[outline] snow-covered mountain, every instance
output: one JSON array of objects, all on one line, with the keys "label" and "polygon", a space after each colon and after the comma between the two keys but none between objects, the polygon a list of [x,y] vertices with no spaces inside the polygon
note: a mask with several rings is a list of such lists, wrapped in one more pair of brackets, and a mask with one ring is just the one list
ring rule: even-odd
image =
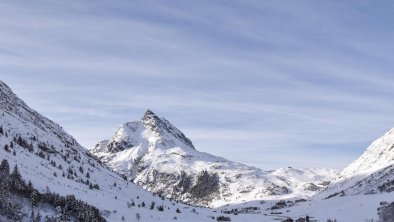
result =
[{"label": "snow-covered mountain", "polygon": [[287,168],[274,171],[266,171],[234,162],[196,150],[192,142],[178,129],[167,120],[156,115],[151,110],[147,110],[140,121],[129,122],[122,125],[110,139],[101,141],[90,151],[113,170],[130,178],[137,184],[149,191],[160,194],[168,198],[173,198],[184,202],[213,207],[234,203],[239,203],[252,200],[286,198],[307,198],[328,185],[330,180],[335,177],[337,171],[328,169],[302,170]]},{"label": "snow-covered mountain", "polygon": [[329,218],[341,221],[393,221],[394,215],[394,204],[389,204],[394,202],[394,170],[394,129],[393,128],[381,137],[374,141],[359,158],[343,169],[327,188],[312,197],[304,204],[296,205],[286,209],[287,215],[290,216],[301,215],[306,212],[315,217],[323,221]]},{"label": "snow-covered mountain", "polygon": [[[71,195],[99,209],[102,216],[109,221],[135,221],[137,216],[142,221],[172,221],[176,219],[183,221],[202,221],[209,216],[214,217],[220,215],[210,210],[193,209],[189,206],[155,196],[132,183],[103,165],[84,148],[80,146],[76,140],[62,129],[62,127],[28,107],[25,102],[18,98],[4,82],[0,81],[0,161],[5,160],[9,163],[11,170],[16,164],[26,185],[31,180],[29,187],[33,187],[41,193],[55,193],[63,196]],[[35,211],[41,213],[43,222],[46,215],[53,216],[59,213],[56,209],[43,202],[36,207]],[[28,221],[31,210],[31,205],[27,200],[22,198],[19,202],[26,203],[22,206],[23,212],[23,221]],[[0,198],[14,198],[9,201],[17,201],[17,197],[13,195],[6,197],[0,185]],[[0,209],[0,221],[7,221],[12,220],[2,214]],[[65,208],[61,208],[62,213],[66,212]],[[155,206],[151,208],[154,201]]]},{"label": "snow-covered mountain", "polygon": [[[283,221],[287,218],[297,219],[308,216],[313,219],[310,221],[373,221],[390,222],[394,221],[394,134],[394,130],[390,130],[385,135],[373,142],[361,156],[347,167],[343,169],[327,188],[311,197],[302,201],[283,199],[276,202],[268,202],[271,207],[259,212],[268,215],[279,215]],[[253,201],[247,203],[225,207],[226,210],[232,212],[241,207],[248,208],[259,206],[259,201]],[[289,173],[285,173],[289,178],[294,177],[294,170],[290,169]],[[288,170],[287,168],[283,168],[278,171]],[[301,219],[298,221],[305,221]]]},{"label": "snow-covered mountain", "polygon": [[368,194],[372,194],[384,192],[390,192],[394,190],[394,129],[392,129],[379,138],[372,143],[360,157],[345,168],[339,173],[337,178],[333,181],[332,185],[328,187],[326,191],[322,192],[323,195],[343,195]]},{"label": "snow-covered mountain", "polygon": [[[265,171],[251,167],[198,151],[187,137],[179,130],[166,120],[157,116],[151,111],[147,111],[141,120],[122,125],[110,140],[102,141],[93,149],[89,151],[79,145],[75,139],[64,131],[62,127],[33,110],[14,94],[8,86],[0,81],[0,204],[0,221],[13,221],[3,212],[19,209],[24,221],[29,221],[35,199],[34,213],[41,212],[43,222],[45,216],[55,217],[71,212],[69,219],[62,221],[77,221],[74,206],[64,206],[62,201],[75,202],[75,198],[83,201],[78,204],[81,208],[77,212],[92,214],[97,207],[101,216],[109,221],[230,221],[279,221],[288,218],[304,218],[308,215],[315,220],[325,221],[329,218],[341,221],[354,221],[377,220],[379,211],[390,217],[394,211],[394,204],[388,204],[394,200],[394,144],[394,130],[390,131],[374,142],[360,158],[352,163],[339,174],[335,170],[323,169],[296,169],[288,167],[272,171]],[[17,165],[25,185],[15,183],[15,170],[4,178],[4,160],[8,161],[10,170]],[[212,209],[182,204],[164,197],[174,198],[185,202],[217,207]],[[29,190],[28,194],[15,192],[15,185]],[[4,184],[14,184],[4,191]],[[4,210],[4,204],[15,203]],[[9,189],[14,190],[10,196],[6,193]],[[134,180],[137,184],[131,183],[130,179]]]}]

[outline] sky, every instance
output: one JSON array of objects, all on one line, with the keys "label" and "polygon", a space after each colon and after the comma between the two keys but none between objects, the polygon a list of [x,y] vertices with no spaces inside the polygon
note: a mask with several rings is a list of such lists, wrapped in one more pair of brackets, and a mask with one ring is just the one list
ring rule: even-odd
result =
[{"label": "sky", "polygon": [[328,167],[341,169],[362,154],[369,144],[394,126],[394,66],[394,2],[382,0],[377,4],[373,0],[291,1],[232,0],[160,1],[141,0],[87,1],[55,1],[51,0],[25,1],[4,0],[0,2],[0,79],[5,82],[30,106],[61,125],[86,148],[91,148],[100,140],[109,138],[122,123],[139,120],[147,108],[169,120],[192,140],[197,149],[235,161],[269,170],[281,167]]}]

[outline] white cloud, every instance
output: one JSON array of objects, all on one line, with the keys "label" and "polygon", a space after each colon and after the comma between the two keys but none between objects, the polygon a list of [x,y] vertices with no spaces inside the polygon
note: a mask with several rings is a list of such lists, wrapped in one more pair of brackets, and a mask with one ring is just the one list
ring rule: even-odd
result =
[{"label": "white cloud", "polygon": [[[139,119],[145,109],[149,107],[175,124],[199,145],[198,149],[215,153],[237,161],[255,163],[262,168],[280,166],[287,161],[303,166],[334,166],[334,156],[342,156],[337,166],[343,166],[349,160],[357,157],[369,142],[393,126],[392,112],[394,108],[391,101],[393,94],[392,46],[393,33],[389,22],[371,14],[364,14],[348,2],[334,3],[304,1],[293,3],[252,1],[219,2],[150,2],[144,1],[137,4],[122,2],[57,1],[21,2],[9,1],[0,3],[0,78],[6,82],[33,107],[63,125],[84,145],[90,147],[97,141],[110,135],[121,122]],[[243,155],[238,151],[241,144],[254,155]],[[382,9],[385,17],[391,18],[391,12]],[[363,3],[353,3],[364,9]]]}]

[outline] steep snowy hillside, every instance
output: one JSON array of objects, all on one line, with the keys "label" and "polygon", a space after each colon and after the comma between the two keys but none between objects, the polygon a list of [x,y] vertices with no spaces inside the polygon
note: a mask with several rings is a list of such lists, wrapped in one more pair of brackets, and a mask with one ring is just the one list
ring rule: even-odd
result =
[{"label": "steep snowy hillside", "polygon": [[110,139],[99,142],[90,152],[96,156],[113,170],[130,178],[137,184],[149,191],[157,193],[169,198],[173,198],[185,202],[214,207],[229,204],[261,199],[294,198],[304,198],[312,195],[320,189],[325,187],[336,174],[333,170],[310,171],[294,170],[280,170],[273,172],[269,172],[256,168],[233,162],[220,157],[197,151],[190,140],[179,130],[164,118],[160,118],[148,109],[140,121],[130,122],[123,124]]},{"label": "steep snowy hillside", "polygon": [[331,197],[337,195],[372,194],[384,192],[390,192],[394,190],[394,128],[380,138],[373,142],[361,156],[341,171],[337,178],[333,182],[321,195]]},{"label": "steep snowy hillside", "polygon": [[394,162],[394,129],[392,129],[380,138],[374,141],[360,157],[344,169],[340,174],[341,178],[348,178],[356,176],[361,174],[368,175],[384,168],[393,164]]},{"label": "steep snowy hillside", "polygon": [[[26,184],[31,180],[32,186],[41,193],[56,193],[63,196],[74,195],[78,199],[98,208],[102,216],[110,221],[132,221],[139,217],[140,221],[172,221],[176,219],[183,221],[203,221],[209,216],[216,216],[220,215],[209,210],[199,209],[192,211],[191,207],[158,197],[138,187],[100,163],[96,158],[92,156],[58,125],[30,108],[12,92],[8,86],[0,81],[0,159],[6,159],[11,170],[17,165],[21,175]],[[28,210],[30,203],[26,202],[24,209],[24,217],[27,218],[29,214]],[[0,216],[0,221],[6,220],[4,216]]]}]

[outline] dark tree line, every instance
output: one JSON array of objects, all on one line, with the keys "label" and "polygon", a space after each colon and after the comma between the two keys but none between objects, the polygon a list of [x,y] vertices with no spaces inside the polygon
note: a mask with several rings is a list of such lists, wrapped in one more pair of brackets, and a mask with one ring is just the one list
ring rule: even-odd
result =
[{"label": "dark tree line", "polygon": [[[52,218],[46,218],[45,221],[69,221],[69,220],[85,222],[86,221],[103,222],[105,220],[100,214],[98,209],[80,200],[76,199],[74,195],[60,196],[59,194],[47,192],[48,193],[41,193],[33,187],[30,181],[27,185],[20,174],[17,164],[10,173],[10,168],[7,160],[4,159],[0,165],[0,214],[13,221],[21,221],[28,216],[23,214],[22,207],[15,196],[28,199],[31,203],[33,209],[42,204],[47,204],[56,209],[57,215]],[[34,216],[34,211],[32,210],[31,220],[41,221],[40,220],[36,220],[39,214]]]},{"label": "dark tree line", "polygon": [[393,202],[389,204],[380,208],[378,208],[379,212],[378,211],[380,221],[383,222],[394,222],[394,202]]},{"label": "dark tree line", "polygon": [[394,180],[390,180],[392,181],[388,181],[384,183],[379,186],[378,185],[378,190],[381,192],[390,192],[394,191]]},{"label": "dark tree line", "polygon": [[13,221],[22,221],[23,217],[22,206],[18,203],[13,201],[11,197],[11,192],[9,191],[13,189],[12,184],[16,183],[15,179],[10,176],[13,175],[17,175],[18,169],[14,167],[14,171],[10,175],[10,170],[8,162],[4,159],[0,165],[0,179],[1,177],[0,184],[0,214],[5,216],[9,219]]},{"label": "dark tree line", "polygon": [[230,217],[222,216],[218,216],[216,219],[217,221],[222,222],[227,222],[231,221],[231,218]]},{"label": "dark tree line", "polygon": [[27,140],[23,139],[20,135],[18,137],[14,137],[13,140],[15,143],[24,148],[28,150],[30,151],[28,152],[33,152],[34,150],[32,143],[28,143]]},{"label": "dark tree line", "polygon": [[190,189],[190,193],[193,197],[198,198],[203,198],[207,197],[212,194],[219,191],[219,177],[217,173],[209,173],[209,172],[205,170],[201,171],[197,177],[197,179],[196,184]]}]

